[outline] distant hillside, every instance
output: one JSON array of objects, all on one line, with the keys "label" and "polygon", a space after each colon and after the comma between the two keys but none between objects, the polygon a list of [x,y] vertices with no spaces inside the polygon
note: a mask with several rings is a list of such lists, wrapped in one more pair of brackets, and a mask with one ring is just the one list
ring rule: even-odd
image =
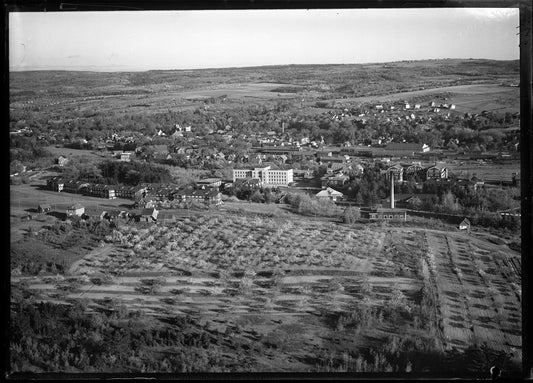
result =
[{"label": "distant hillside", "polygon": [[180,90],[194,89],[222,84],[256,82],[267,83],[271,82],[299,86],[304,90],[312,90],[333,95],[354,97],[434,87],[503,81],[519,83],[519,61],[445,59],[441,60],[407,61],[369,64],[320,65],[297,65],[188,70],[158,70],[142,72],[94,72],[72,71],[44,71],[10,72],[10,81],[12,101],[24,100],[33,97],[45,96],[62,97],[153,93],[163,91],[167,87]]}]

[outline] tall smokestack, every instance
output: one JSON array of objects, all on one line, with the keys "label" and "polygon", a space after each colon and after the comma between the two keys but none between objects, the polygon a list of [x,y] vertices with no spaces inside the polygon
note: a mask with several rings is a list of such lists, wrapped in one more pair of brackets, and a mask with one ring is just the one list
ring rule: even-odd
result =
[{"label": "tall smokestack", "polygon": [[393,209],[395,208],[394,193],[394,174],[392,171],[390,174],[391,184],[390,201],[390,208]]}]

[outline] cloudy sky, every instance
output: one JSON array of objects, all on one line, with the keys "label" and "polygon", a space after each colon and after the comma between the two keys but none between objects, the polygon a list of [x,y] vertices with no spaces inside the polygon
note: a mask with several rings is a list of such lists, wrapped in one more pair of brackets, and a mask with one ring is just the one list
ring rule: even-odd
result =
[{"label": "cloudy sky", "polygon": [[481,9],[348,9],[338,10],[254,10],[83,12],[9,13],[9,62],[11,70],[57,69],[106,71],[164,69],[183,69],[298,64],[358,63],[447,58],[480,58],[510,60],[519,58],[518,35],[519,16],[517,8]]}]

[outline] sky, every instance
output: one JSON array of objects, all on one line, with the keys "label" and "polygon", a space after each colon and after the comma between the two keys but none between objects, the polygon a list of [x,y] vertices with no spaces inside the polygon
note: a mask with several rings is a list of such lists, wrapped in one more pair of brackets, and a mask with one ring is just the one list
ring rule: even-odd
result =
[{"label": "sky", "polygon": [[389,62],[393,61],[450,58],[476,58],[510,60],[519,59],[518,8],[427,8],[421,9],[262,10],[160,11],[66,12],[9,13],[9,70],[82,70],[103,71],[219,68],[295,64],[339,64]]}]

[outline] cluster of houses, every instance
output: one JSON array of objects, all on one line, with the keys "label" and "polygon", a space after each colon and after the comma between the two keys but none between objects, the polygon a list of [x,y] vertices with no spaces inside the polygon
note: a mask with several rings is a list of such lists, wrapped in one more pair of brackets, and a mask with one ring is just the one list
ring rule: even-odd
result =
[{"label": "cluster of houses", "polygon": [[98,184],[76,180],[68,180],[59,176],[52,177],[47,180],[47,187],[51,190],[58,192],[64,192],[78,194],[82,194],[101,198],[112,199],[118,198],[133,199],[139,198],[144,193],[148,190],[146,185],[131,186],[123,185],[119,186],[115,185]]},{"label": "cluster of houses", "polygon": [[[172,212],[159,211],[154,207],[150,208],[145,208],[136,211],[114,210],[104,210],[99,215],[99,220],[106,220],[110,222],[141,222],[156,223],[154,222],[167,223],[174,222],[176,219],[176,215]],[[87,219],[91,217],[86,212],[85,207],[79,203],[75,203],[67,207],[65,211],[65,219],[69,220],[75,217],[78,217],[82,219]],[[47,204],[40,204],[37,209],[39,214],[44,214],[52,211],[51,205]]]},{"label": "cluster of houses", "polygon": [[196,187],[183,188],[179,188],[175,185],[143,184],[137,186],[96,184],[87,182],[72,180],[66,180],[62,177],[56,176],[47,180],[47,187],[52,191],[87,195],[102,198],[111,199],[120,198],[134,200],[137,206],[145,208],[151,208],[155,206],[160,206],[169,208],[178,203],[189,201],[201,203],[208,205],[220,205],[222,202],[222,196],[219,190],[222,180],[210,178],[199,181]]},{"label": "cluster of houses", "polygon": [[[110,199],[121,198],[135,200],[133,207],[138,210],[131,211],[117,210],[108,210],[101,212],[99,218],[102,220],[115,221],[158,222],[166,223],[175,221],[176,217],[174,212],[164,210],[176,207],[185,202],[196,203],[203,206],[216,206],[222,204],[222,195],[219,190],[223,180],[216,178],[208,178],[198,181],[194,187],[179,188],[175,185],[145,184],[134,186],[119,186],[96,184],[81,181],[67,180],[57,176],[48,179],[47,185],[50,190],[79,194]],[[85,219],[89,218],[83,205],[79,203],[75,203],[67,208],[65,212],[67,219],[76,216]],[[49,213],[53,208],[48,204],[40,204],[37,209],[40,214]]]},{"label": "cluster of houses", "polygon": [[413,162],[408,164],[397,163],[391,166],[387,169],[384,172],[388,178],[393,177],[396,181],[400,182],[404,181],[405,176],[418,176],[419,180],[425,181],[433,179],[448,179],[449,175],[449,171],[447,167],[435,163],[431,166],[423,167],[420,162]]}]

